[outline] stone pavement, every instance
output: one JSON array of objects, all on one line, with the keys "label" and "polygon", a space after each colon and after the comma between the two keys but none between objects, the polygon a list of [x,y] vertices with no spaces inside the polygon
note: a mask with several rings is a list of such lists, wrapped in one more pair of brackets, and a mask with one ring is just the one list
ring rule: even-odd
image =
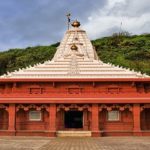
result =
[{"label": "stone pavement", "polygon": [[0,150],[150,150],[150,137],[109,137],[91,138],[68,138],[56,138],[38,137],[0,137]]}]

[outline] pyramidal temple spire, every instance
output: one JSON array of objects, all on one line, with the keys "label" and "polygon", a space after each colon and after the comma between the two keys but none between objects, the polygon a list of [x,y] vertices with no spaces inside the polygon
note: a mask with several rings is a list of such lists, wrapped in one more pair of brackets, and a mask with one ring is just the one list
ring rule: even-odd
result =
[{"label": "pyramidal temple spire", "polygon": [[[77,20],[76,20],[71,23],[70,21],[70,14],[68,14],[68,29],[65,34],[60,44],[57,48],[57,50],[52,60],[47,61],[42,64],[39,64],[29,68],[25,68],[18,71],[13,72],[6,75],[1,76],[0,78],[59,78],[93,78],[91,79],[100,78],[142,78],[149,77],[149,76],[120,67],[115,66],[111,64],[107,64],[102,62],[98,57],[96,52],[92,44],[85,31],[80,28],[81,23]],[[73,26],[71,27],[70,28],[70,23]]]},{"label": "pyramidal temple spire", "polygon": [[[54,57],[54,60],[63,59],[71,57],[74,55],[74,57],[77,57],[81,59],[88,60],[98,60],[98,57],[95,51],[95,50],[92,45],[91,42],[87,36],[86,32],[83,30],[79,28],[81,24],[80,23],[78,20],[76,20],[72,22],[72,28],[66,31],[65,35],[58,48],[57,47],[57,51]],[[75,47],[76,51],[73,50]]]}]

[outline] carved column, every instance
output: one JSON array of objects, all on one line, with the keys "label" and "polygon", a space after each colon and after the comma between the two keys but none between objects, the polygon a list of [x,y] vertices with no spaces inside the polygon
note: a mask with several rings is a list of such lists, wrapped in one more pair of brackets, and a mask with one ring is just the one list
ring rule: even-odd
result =
[{"label": "carved column", "polygon": [[50,104],[49,109],[49,126],[50,136],[54,137],[55,135],[56,137],[56,104]]},{"label": "carved column", "polygon": [[135,135],[139,134],[140,130],[141,132],[140,121],[140,104],[134,104],[133,107],[133,131]]},{"label": "carved column", "polygon": [[[9,119],[8,123],[9,121],[8,126],[8,130],[15,133],[15,123],[16,115],[16,111],[15,104],[9,104],[8,113]],[[13,135],[14,135],[14,134],[13,133]]]},{"label": "carved column", "polygon": [[64,110],[63,109],[59,109],[61,110],[57,111],[57,122],[56,120],[57,125],[57,129],[60,130],[64,129]]},{"label": "carved column", "polygon": [[92,129],[92,135],[93,137],[97,137],[100,136],[99,127],[99,109],[98,104],[92,104],[92,126],[91,131]]},{"label": "carved column", "polygon": [[61,110],[60,115],[60,129],[64,129],[64,112],[65,114],[64,110]]},{"label": "carved column", "polygon": [[83,128],[84,130],[88,130],[88,110],[86,108],[83,112],[83,115],[84,121],[83,121],[84,123],[83,126],[84,124]]}]

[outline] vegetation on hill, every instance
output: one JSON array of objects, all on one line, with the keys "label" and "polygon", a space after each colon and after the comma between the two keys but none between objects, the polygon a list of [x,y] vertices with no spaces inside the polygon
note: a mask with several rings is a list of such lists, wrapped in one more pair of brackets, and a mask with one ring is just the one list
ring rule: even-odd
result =
[{"label": "vegetation on hill", "polygon": [[[108,63],[108,62],[113,64],[133,69],[137,71],[141,71],[143,73],[149,74],[150,76],[150,34],[136,35],[131,36],[126,32],[122,32],[124,33],[116,33],[109,37],[105,37],[100,39],[94,40],[92,42],[95,47],[99,57],[103,61]],[[43,62],[52,58],[56,50],[56,47],[60,44],[58,43],[48,46],[43,46],[29,47],[25,49],[12,49],[8,51],[2,52],[0,52],[0,74],[4,74],[8,71],[10,72],[14,70],[18,70],[20,68],[25,68],[26,66],[33,65],[37,63],[43,63]]]},{"label": "vegetation on hill", "polygon": [[131,36],[127,33],[126,32],[124,33],[114,34],[110,37],[106,37],[92,41],[93,45],[94,45],[101,60],[107,63],[108,62],[117,65],[132,69],[150,75],[150,34],[136,35]]},{"label": "vegetation on hill", "polygon": [[25,49],[11,49],[8,51],[0,52],[0,75],[1,75],[7,72],[11,72],[15,70],[19,70],[19,68],[24,68],[28,66],[33,66],[33,65],[38,63],[42,63],[47,60],[52,59],[56,50],[56,48],[58,45],[58,43],[48,46],[43,46],[29,47]]}]

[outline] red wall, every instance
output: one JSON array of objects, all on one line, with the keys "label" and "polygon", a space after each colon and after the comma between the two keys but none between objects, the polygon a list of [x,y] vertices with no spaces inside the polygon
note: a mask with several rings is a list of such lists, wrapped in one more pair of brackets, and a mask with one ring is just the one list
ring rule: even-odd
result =
[{"label": "red wall", "polygon": [[57,97],[61,95],[66,95],[70,96],[74,95],[75,96],[80,97],[83,95],[90,97],[88,96],[97,96],[100,94],[108,96],[113,94],[114,95],[122,95],[129,94],[125,96],[128,96],[138,94],[149,96],[150,96],[150,83],[148,82],[144,83],[140,82],[26,82],[22,83],[22,82],[7,83],[3,82],[5,83],[0,83],[0,96],[5,97],[6,95],[11,96],[13,96],[12,95],[17,97],[21,95],[24,96],[35,96],[39,97],[43,96],[52,97]]},{"label": "red wall", "polygon": [[108,121],[107,116],[108,118],[107,114],[108,116],[108,111],[106,110],[102,110],[104,111],[100,112],[99,116],[100,124],[100,129],[103,130],[110,130],[114,131],[115,130],[120,131],[118,130],[122,131],[121,130],[125,131],[129,131],[133,130],[133,119],[132,112],[128,111],[129,110],[121,111],[120,112],[120,120],[118,121]]},{"label": "red wall", "polygon": [[40,121],[30,121],[29,118],[29,111],[20,110],[17,112],[16,119],[16,130],[48,130],[49,123],[48,125],[49,116],[48,112],[44,110],[43,112],[42,110],[42,120]]}]

